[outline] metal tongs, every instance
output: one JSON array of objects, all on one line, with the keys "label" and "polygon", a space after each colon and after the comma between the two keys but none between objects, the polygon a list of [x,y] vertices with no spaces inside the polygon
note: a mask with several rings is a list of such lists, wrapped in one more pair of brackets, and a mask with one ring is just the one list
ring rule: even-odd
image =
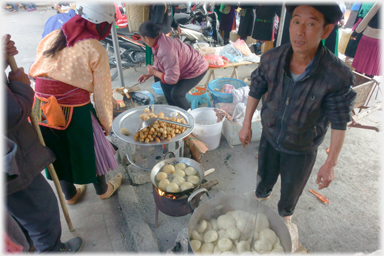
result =
[{"label": "metal tongs", "polygon": [[[257,221],[257,217],[259,206],[259,204],[261,200],[256,198],[257,202],[256,207],[255,222],[252,230],[252,235],[251,244],[250,242],[251,248],[254,241],[254,236],[256,228]],[[245,231],[249,220],[252,214],[252,211],[251,211],[248,217],[243,229],[239,238],[237,242],[239,243],[240,242],[243,235]]]},{"label": "metal tongs", "polygon": [[182,126],[183,127],[192,128],[192,126],[187,124],[180,123],[169,120],[163,119],[156,117],[151,117],[142,123],[140,128],[136,131],[138,132],[142,130],[159,120],[164,122],[169,123],[176,125]]}]

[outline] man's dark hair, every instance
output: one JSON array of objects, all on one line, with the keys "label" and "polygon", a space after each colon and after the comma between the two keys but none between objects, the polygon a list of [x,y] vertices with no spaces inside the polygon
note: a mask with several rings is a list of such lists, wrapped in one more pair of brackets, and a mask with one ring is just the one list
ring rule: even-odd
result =
[{"label": "man's dark hair", "polygon": [[143,37],[145,36],[151,38],[155,38],[160,34],[161,30],[161,26],[158,25],[151,21],[146,21],[142,23],[139,28],[139,32],[142,38]]}]

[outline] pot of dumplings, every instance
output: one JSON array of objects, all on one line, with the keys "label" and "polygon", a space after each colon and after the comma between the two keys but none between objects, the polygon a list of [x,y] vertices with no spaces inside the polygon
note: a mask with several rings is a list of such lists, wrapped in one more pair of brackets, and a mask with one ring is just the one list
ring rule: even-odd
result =
[{"label": "pot of dumplings", "polygon": [[[239,194],[235,195],[223,195],[207,200],[194,210],[190,220],[188,229],[189,243],[190,250],[196,254],[286,254],[291,253],[291,239],[289,231],[282,218],[269,207],[260,202],[257,217],[255,218],[257,199],[254,197]],[[252,234],[254,238],[252,243]]]},{"label": "pot of dumplings", "polygon": [[202,165],[193,159],[180,157],[178,158],[169,158],[162,161],[158,163],[152,168],[151,173],[151,179],[153,186],[165,193],[164,196],[171,195],[175,196],[179,196],[189,194],[195,189],[199,187],[204,177],[204,173]]}]

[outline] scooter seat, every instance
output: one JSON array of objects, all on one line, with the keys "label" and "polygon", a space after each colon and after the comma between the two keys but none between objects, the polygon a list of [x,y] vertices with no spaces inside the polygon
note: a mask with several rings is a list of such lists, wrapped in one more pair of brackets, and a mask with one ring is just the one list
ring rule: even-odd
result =
[{"label": "scooter seat", "polygon": [[181,28],[185,28],[200,32],[202,31],[202,27],[200,25],[190,24],[183,25],[179,24],[179,25]]}]

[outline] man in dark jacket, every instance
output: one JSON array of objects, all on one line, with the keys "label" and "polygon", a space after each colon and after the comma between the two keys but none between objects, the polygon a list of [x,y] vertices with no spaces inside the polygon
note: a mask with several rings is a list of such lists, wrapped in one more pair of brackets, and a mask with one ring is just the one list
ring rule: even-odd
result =
[{"label": "man in dark jacket", "polygon": [[263,130],[259,148],[258,181],[255,195],[259,199],[267,199],[270,195],[280,173],[281,176],[281,193],[278,209],[279,215],[290,221],[296,205],[309,177],[316,159],[317,149],[324,139],[329,123],[331,123],[331,143],[328,158],[317,174],[317,182],[319,190],[328,187],[335,176],[334,170],[344,140],[347,123],[351,120],[351,112],[356,95],[350,86],[355,83],[355,78],[350,68],[333,54],[321,43],[321,39],[326,39],[331,32],[335,23],[341,18],[342,14],[338,5],[336,3],[325,5],[288,5],[287,9],[291,18],[289,30],[291,44],[286,44],[270,50],[262,55],[260,65],[251,75],[252,79],[243,127],[239,133],[239,138],[243,145],[249,144],[252,136],[251,123],[252,117],[261,97],[267,92],[261,111],[261,119]]},{"label": "man in dark jacket", "polygon": [[[58,203],[54,193],[51,187],[41,173],[42,170],[55,160],[53,153],[39,142],[37,133],[28,121],[28,117],[30,116],[34,97],[34,92],[30,85],[30,81],[27,74],[25,74],[23,68],[19,68],[16,73],[10,72],[6,86],[7,120],[6,131],[6,137],[16,145],[6,148],[6,154],[11,156],[14,155],[14,159],[6,160],[9,164],[6,169],[5,176],[7,197],[6,198],[6,207],[8,212],[19,224],[23,230],[27,238],[32,241],[37,252],[78,251],[83,243],[80,237],[74,238],[65,243],[61,243],[61,227]],[[13,41],[10,40],[10,35],[4,36],[4,56],[13,55],[17,54],[17,50]]]}]

